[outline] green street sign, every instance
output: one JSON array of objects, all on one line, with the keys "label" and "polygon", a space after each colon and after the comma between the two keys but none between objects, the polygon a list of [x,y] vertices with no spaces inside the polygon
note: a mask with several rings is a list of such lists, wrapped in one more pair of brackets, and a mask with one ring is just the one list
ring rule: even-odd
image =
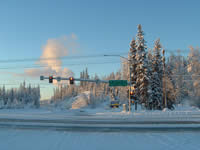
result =
[{"label": "green street sign", "polygon": [[126,80],[109,80],[109,86],[127,86],[128,85],[128,81]]}]

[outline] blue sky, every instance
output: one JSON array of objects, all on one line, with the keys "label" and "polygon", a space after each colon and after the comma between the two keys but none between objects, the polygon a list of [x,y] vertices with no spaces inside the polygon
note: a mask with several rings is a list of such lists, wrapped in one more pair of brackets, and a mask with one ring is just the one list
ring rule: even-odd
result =
[{"label": "blue sky", "polygon": [[[77,37],[76,41],[79,45],[77,55],[90,55],[120,53],[127,53],[129,49],[129,44],[131,40],[136,34],[138,24],[142,24],[145,35],[145,39],[149,48],[152,48],[155,39],[160,38],[163,46],[167,51],[174,51],[177,49],[187,49],[191,45],[195,47],[199,45],[199,41],[200,29],[199,31],[200,21],[199,19],[200,13],[199,7],[200,3],[198,0],[170,0],[166,1],[162,0],[91,0],[59,0],[55,1],[51,0],[7,0],[0,2],[0,60],[32,58],[39,58],[42,53],[42,47],[46,44],[48,39],[57,38],[73,34]],[[120,62],[114,64],[89,65],[69,66],[65,66],[74,72],[78,78],[79,72],[87,66],[90,74],[94,75],[95,72],[101,76],[105,75],[120,68]],[[37,79],[33,79],[25,76],[21,77],[17,76],[13,76],[13,73],[24,73],[24,68],[19,69],[1,69],[1,79],[0,84],[17,84],[26,79],[28,83],[40,83]],[[102,62],[112,61],[121,62],[119,58],[103,58],[99,59],[91,59],[76,61],[79,63],[92,63],[97,61]],[[34,65],[35,61],[31,62],[11,63],[1,63],[0,67]],[[42,90],[43,97],[47,97],[51,95],[48,91],[53,90],[46,84]],[[67,65],[74,61],[72,60],[66,60]]]}]

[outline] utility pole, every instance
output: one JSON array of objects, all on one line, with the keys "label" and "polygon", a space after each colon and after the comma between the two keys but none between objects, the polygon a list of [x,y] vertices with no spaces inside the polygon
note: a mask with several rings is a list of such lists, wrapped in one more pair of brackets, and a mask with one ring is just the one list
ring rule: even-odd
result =
[{"label": "utility pole", "polygon": [[106,56],[114,56],[119,57],[125,59],[128,63],[127,69],[128,68],[127,70],[129,70],[129,115],[131,112],[131,97],[130,99],[131,86],[132,82],[131,84],[131,64],[129,59],[125,57],[118,55],[103,55]]},{"label": "utility pole", "polygon": [[129,113],[131,113],[131,97],[130,99],[131,86],[132,82],[131,84],[131,64],[129,59],[128,61],[129,75],[129,83],[130,81],[129,88]]}]

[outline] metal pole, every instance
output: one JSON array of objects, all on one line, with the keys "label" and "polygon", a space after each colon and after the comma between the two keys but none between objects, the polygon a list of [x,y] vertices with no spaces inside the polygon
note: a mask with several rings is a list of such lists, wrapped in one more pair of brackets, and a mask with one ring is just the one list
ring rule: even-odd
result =
[{"label": "metal pole", "polygon": [[[164,72],[165,85],[165,108],[167,108],[167,100],[166,95],[167,97],[166,88],[166,74]],[[165,67],[165,64],[164,65]]]},{"label": "metal pole", "polygon": [[130,97],[131,87],[131,71],[130,64],[130,60],[128,61],[129,75],[129,82],[130,80],[129,89],[129,113],[131,113],[131,101]]},{"label": "metal pole", "polygon": [[[126,70],[129,70],[129,77],[130,83],[131,81],[131,70],[130,65],[131,67],[130,62],[130,60],[128,58],[118,55],[103,55],[106,56],[115,56],[120,57],[126,60],[127,60],[128,64],[127,68],[129,68]],[[131,83],[129,85],[129,114],[131,111],[131,102],[130,95],[131,87]]]}]

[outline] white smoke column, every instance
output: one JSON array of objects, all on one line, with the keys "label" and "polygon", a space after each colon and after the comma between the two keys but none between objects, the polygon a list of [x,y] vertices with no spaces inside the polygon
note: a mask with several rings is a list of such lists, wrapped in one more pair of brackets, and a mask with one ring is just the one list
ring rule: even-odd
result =
[{"label": "white smoke column", "polygon": [[76,41],[77,39],[76,35],[74,34],[69,35],[71,36],[66,36],[59,38],[52,39],[48,39],[46,45],[45,44],[42,48],[42,54],[39,61],[38,61],[35,63],[41,66],[48,66],[42,69],[27,69],[25,70],[25,74],[32,77],[38,77],[41,75],[50,76],[48,75],[67,77],[72,76],[74,75],[72,71],[67,68],[62,68],[62,62],[61,57],[67,56],[76,52],[77,52],[78,45]]},{"label": "white smoke column", "polygon": [[42,47],[43,53],[42,51],[41,61],[40,59],[39,64],[43,65],[47,65],[50,69],[55,70],[58,74],[61,70],[62,62],[60,58],[61,57],[63,57],[69,55],[69,53],[73,53],[74,51],[74,47],[76,44],[75,45],[74,40],[76,40],[76,37],[73,33],[72,35],[68,37],[66,36],[63,37],[58,39],[50,39],[48,40],[46,45]]},{"label": "white smoke column", "polygon": [[67,56],[67,54],[68,52],[66,47],[61,43],[60,42],[59,40],[53,39],[49,39],[47,42],[47,46],[46,44],[43,48],[43,53],[41,57],[40,64],[44,65],[48,65],[49,68],[56,71],[57,72],[59,72],[61,68],[62,63],[60,59],[58,58],[62,56]]}]

